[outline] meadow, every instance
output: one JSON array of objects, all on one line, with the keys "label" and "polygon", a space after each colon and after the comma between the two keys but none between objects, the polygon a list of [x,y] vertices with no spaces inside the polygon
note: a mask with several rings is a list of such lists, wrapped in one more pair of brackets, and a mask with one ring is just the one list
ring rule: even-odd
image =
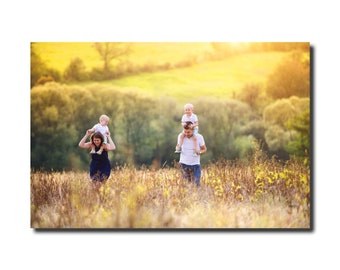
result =
[{"label": "meadow", "polygon": [[[159,43],[155,42],[141,43],[133,43],[133,49],[129,55],[124,58],[124,63],[133,69],[146,70],[128,76],[100,82],[98,84],[113,86],[124,90],[131,89],[156,97],[172,97],[183,104],[194,97],[234,98],[246,84],[257,84],[264,86],[268,77],[275,69],[277,65],[289,53],[279,51],[236,53],[224,59],[209,61],[205,60],[206,55],[212,53],[211,43],[169,42]],[[72,60],[77,57],[83,60],[88,71],[94,68],[100,68],[103,64],[92,43],[86,42],[74,43],[70,42],[32,43],[33,48],[47,65],[63,73]],[[84,87],[93,84],[93,81],[69,83]],[[153,70],[155,66],[167,66],[167,70]],[[180,67],[184,63],[196,63],[191,65]],[[234,45],[236,50],[239,45]]]},{"label": "meadow", "polygon": [[[309,160],[291,159],[287,161],[280,161],[263,157],[255,151],[254,156],[241,160],[223,160],[203,165],[201,186],[197,187],[183,180],[176,161],[172,167],[153,168],[146,166],[138,169],[129,165],[114,168],[108,181],[102,185],[91,183],[87,171],[80,171],[80,167],[71,166],[71,170],[45,172],[32,169],[30,176],[31,194],[31,227],[37,229],[210,229],[311,229],[311,193]],[[248,84],[259,85],[260,97],[265,97],[265,88],[268,76],[274,72],[277,66],[289,53],[276,51],[256,52],[249,52],[211,61],[200,61],[200,56],[211,53],[210,43],[136,43],[134,52],[125,60],[130,66],[167,65],[167,70],[142,71],[111,80],[97,82],[91,81],[69,82],[67,87],[57,84],[58,89],[102,89],[106,86],[126,92],[136,92],[154,97],[171,97],[180,105],[197,98],[223,100],[234,99]],[[102,63],[98,54],[93,48],[91,43],[36,43],[32,45],[45,64],[62,73],[74,57],[80,57],[85,63],[87,70],[100,67]],[[187,61],[194,64],[177,67],[181,61]],[[78,112],[90,112],[97,116],[93,111],[84,106],[86,110]],[[45,134],[44,130],[36,129],[36,134]],[[112,107],[107,98],[104,103]],[[74,130],[85,130],[78,127]]]},{"label": "meadow", "polygon": [[183,104],[194,97],[233,98],[245,86],[249,84],[258,84],[264,87],[268,75],[272,73],[276,66],[283,58],[287,54],[280,52],[271,52],[269,53],[251,53],[244,55],[237,55],[225,60],[203,63],[189,67],[149,73],[143,73],[109,81],[101,82],[101,85],[108,85],[118,87],[124,89],[128,88],[137,90],[142,93],[146,93],[154,97],[172,97]]},{"label": "meadow", "polygon": [[292,229],[307,230],[311,228],[310,217],[310,177],[308,168],[300,161],[290,161],[283,163],[273,160],[257,158],[247,162],[234,162],[224,161],[204,166],[202,172],[201,185],[198,187],[192,183],[183,180],[178,167],[153,170],[145,168],[137,169],[130,167],[121,167],[113,169],[111,176],[105,184],[95,184],[90,181],[87,172],[56,172],[46,173],[37,171],[31,172],[31,227],[37,229],[58,229],[62,228],[85,229]]}]

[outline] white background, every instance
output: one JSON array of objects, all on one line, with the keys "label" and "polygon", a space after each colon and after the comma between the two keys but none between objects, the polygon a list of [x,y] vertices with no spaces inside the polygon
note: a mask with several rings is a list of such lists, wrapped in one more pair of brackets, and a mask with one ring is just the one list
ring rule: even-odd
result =
[{"label": "white background", "polygon": [[[1,238],[0,269],[19,269],[22,265],[27,269],[175,269],[289,269],[340,269],[338,244],[339,238],[339,134],[338,130],[339,116],[339,30],[339,12],[335,1],[230,1],[187,1],[183,0],[161,1],[101,1],[18,1],[1,1],[0,7],[1,47],[0,51],[1,97],[1,155],[0,214]],[[30,228],[29,184],[30,158],[30,43],[40,41],[233,41],[238,42],[261,41],[295,41],[310,42],[314,49],[313,68],[313,117],[314,161],[313,168],[314,230],[310,232],[114,232],[36,232]]]}]

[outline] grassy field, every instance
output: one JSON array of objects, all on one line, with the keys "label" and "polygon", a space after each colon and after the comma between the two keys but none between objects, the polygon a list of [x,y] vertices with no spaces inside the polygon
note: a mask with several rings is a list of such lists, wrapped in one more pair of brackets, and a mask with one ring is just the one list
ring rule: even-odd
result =
[{"label": "grassy field", "polygon": [[88,172],[75,172],[53,173],[31,172],[31,228],[77,228],[144,229],[310,229],[310,178],[308,169],[302,164],[292,161],[284,165],[274,161],[261,161],[255,160],[252,167],[245,164],[219,163],[203,167],[200,188],[182,179],[178,168],[166,168],[158,170],[137,169],[124,167],[114,169],[108,181],[102,185],[96,185],[89,181]]},{"label": "grassy field", "polygon": [[[194,97],[202,97],[231,98],[248,83],[257,83],[263,86],[265,85],[268,75],[272,73],[277,65],[283,58],[287,54],[280,52],[267,52],[265,53],[256,53],[238,54],[232,55],[225,60],[205,62],[199,62],[198,64],[188,67],[168,69],[164,71],[146,72],[109,81],[100,82],[100,84],[109,85],[125,89],[125,88],[134,89],[158,97],[167,96],[176,98],[180,102],[186,102],[190,100]],[[148,65],[168,63],[170,65],[184,60],[193,57],[199,58],[205,54],[210,53],[212,49],[209,43],[134,43],[133,47],[133,51],[125,60],[135,65]],[[98,54],[92,46],[92,43],[34,43],[33,46],[39,55],[48,66],[63,72],[73,58],[80,56],[88,70],[89,69],[103,65]],[[85,83],[76,83],[80,85],[94,84],[90,81]]]},{"label": "grassy field", "polygon": [[137,75],[105,82],[101,83],[124,88],[132,88],[140,90],[153,96],[167,96],[174,97],[184,102],[193,98],[204,96],[220,98],[230,98],[247,84],[253,83],[257,83],[263,86],[266,82],[267,76],[272,73],[279,61],[281,61],[285,53],[258,53],[235,56],[223,61],[217,61],[204,63],[187,68],[175,69],[166,71],[150,73],[144,73]]}]

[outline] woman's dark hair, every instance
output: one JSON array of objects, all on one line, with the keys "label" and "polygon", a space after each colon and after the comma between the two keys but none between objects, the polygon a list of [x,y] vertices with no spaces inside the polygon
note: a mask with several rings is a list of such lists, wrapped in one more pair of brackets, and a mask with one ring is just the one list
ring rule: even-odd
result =
[{"label": "woman's dark hair", "polygon": [[103,143],[104,141],[104,137],[100,132],[96,132],[91,135],[91,140],[92,144],[94,144],[93,139],[95,138],[99,138],[101,140],[100,147]]}]

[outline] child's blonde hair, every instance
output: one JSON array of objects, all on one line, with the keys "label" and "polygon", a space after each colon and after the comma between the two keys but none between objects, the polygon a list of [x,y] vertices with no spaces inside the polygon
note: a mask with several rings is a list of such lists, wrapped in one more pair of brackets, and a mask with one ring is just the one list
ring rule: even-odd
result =
[{"label": "child's blonde hair", "polygon": [[109,121],[110,118],[106,115],[104,114],[99,117],[99,121],[101,121],[103,119]]},{"label": "child's blonde hair", "polygon": [[194,106],[192,105],[194,104],[188,103],[184,105],[184,109],[187,108],[189,108],[193,110]]}]

